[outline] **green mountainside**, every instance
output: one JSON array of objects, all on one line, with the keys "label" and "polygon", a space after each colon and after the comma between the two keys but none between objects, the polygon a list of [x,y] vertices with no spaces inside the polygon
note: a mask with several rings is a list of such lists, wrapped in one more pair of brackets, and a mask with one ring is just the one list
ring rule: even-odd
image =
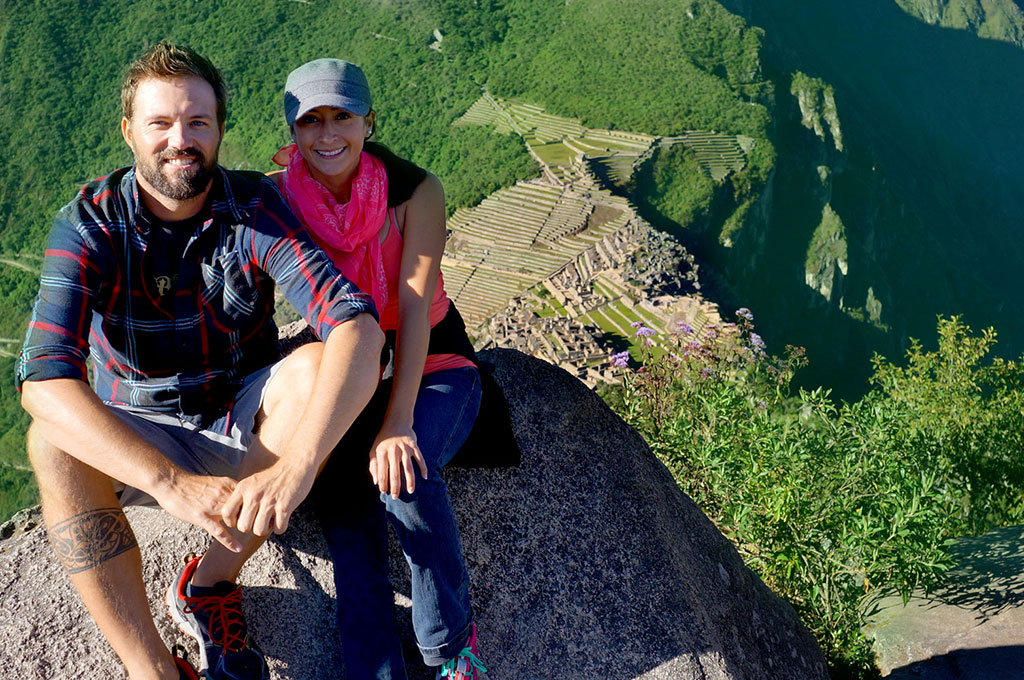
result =
[{"label": "green mountainside", "polygon": [[847,399],[862,394],[873,351],[892,357],[903,353],[911,337],[929,337],[937,314],[962,314],[971,326],[998,328],[1002,354],[1012,356],[1024,349],[1024,302],[1015,293],[1024,256],[1019,236],[1024,199],[1024,176],[1019,166],[1024,140],[1018,133],[1024,102],[1024,53],[1017,46],[925,23],[889,0],[801,2],[797,0],[723,0],[724,5],[764,31],[763,72],[776,89],[773,142],[778,154],[770,189],[731,250],[710,247],[697,255],[723,272],[731,290],[757,314],[772,347],[788,343],[806,346],[810,365],[800,379],[805,386],[829,385]]}]

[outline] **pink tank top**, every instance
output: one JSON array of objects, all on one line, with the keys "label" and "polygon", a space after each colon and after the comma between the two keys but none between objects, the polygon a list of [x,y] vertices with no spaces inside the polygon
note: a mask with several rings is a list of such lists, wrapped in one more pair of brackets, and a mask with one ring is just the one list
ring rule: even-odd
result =
[{"label": "pink tank top", "polygon": [[[388,233],[381,245],[381,254],[384,266],[388,293],[388,301],[384,308],[378,310],[380,317],[380,325],[383,330],[397,330],[398,318],[398,289],[401,267],[403,239],[399,228],[395,208],[389,207],[387,213],[389,221]],[[427,356],[423,373],[425,375],[448,369],[476,366],[471,360],[458,354],[433,354]],[[439,270],[438,278],[428,316],[431,329],[446,316],[451,303],[445,292],[442,275]]]}]

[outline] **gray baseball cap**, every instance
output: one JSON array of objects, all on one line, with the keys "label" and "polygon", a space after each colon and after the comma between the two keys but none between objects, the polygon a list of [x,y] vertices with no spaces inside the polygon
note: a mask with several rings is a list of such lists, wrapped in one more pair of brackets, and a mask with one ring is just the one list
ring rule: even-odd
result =
[{"label": "gray baseball cap", "polygon": [[286,123],[291,126],[298,117],[308,111],[319,106],[330,106],[340,108],[357,115],[365,115],[372,109],[372,101],[368,82],[361,68],[354,64],[339,59],[323,58],[308,62],[292,71],[287,78],[284,95],[284,103]]}]

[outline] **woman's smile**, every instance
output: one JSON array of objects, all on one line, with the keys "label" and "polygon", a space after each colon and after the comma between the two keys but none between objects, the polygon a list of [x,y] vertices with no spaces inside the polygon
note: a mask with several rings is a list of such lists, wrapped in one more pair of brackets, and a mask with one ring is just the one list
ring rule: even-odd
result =
[{"label": "woman's smile", "polygon": [[340,108],[328,106],[319,106],[307,111],[296,119],[293,128],[294,139],[309,168],[311,176],[325,186],[339,201],[347,202],[351,183],[357,172],[364,141],[368,135],[372,124],[370,116],[360,116]]}]

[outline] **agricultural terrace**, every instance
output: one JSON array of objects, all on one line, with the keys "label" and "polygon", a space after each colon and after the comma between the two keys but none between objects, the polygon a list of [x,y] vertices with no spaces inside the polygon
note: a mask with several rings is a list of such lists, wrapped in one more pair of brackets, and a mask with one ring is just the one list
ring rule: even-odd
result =
[{"label": "agricultural terrace", "polygon": [[459,307],[470,329],[484,345],[512,346],[571,369],[588,383],[607,378],[608,349],[635,345],[635,324],[643,324],[664,336],[680,321],[698,329],[718,317],[712,305],[677,300],[652,302],[646,292],[623,278],[620,270],[649,227],[628,200],[609,191],[613,186],[625,184],[657,148],[681,143],[692,148],[702,169],[716,182],[743,168],[753,140],[711,132],[690,132],[674,137],[658,137],[637,133],[586,128],[578,120],[549,114],[539,107],[520,101],[499,99],[485,92],[454,125],[492,126],[497,133],[519,135],[542,170],[542,176],[495,192],[473,208],[458,208],[448,221],[449,235],[442,264],[446,290]]},{"label": "agricultural terrace", "polygon": [[594,175],[607,177],[613,184],[624,184],[640,164],[647,160],[656,148],[680,144],[691,148],[704,172],[719,183],[731,173],[742,170],[755,141],[751,137],[728,135],[711,131],[688,131],[678,136],[656,137],[640,133],[585,128],[577,119],[553,116],[537,106],[514,100],[499,99],[485,92],[454,125],[472,125],[491,126],[500,134],[517,134],[523,138],[530,152],[544,168],[545,174],[550,172],[557,181],[565,182],[583,178],[579,171],[580,165],[590,165]]}]

